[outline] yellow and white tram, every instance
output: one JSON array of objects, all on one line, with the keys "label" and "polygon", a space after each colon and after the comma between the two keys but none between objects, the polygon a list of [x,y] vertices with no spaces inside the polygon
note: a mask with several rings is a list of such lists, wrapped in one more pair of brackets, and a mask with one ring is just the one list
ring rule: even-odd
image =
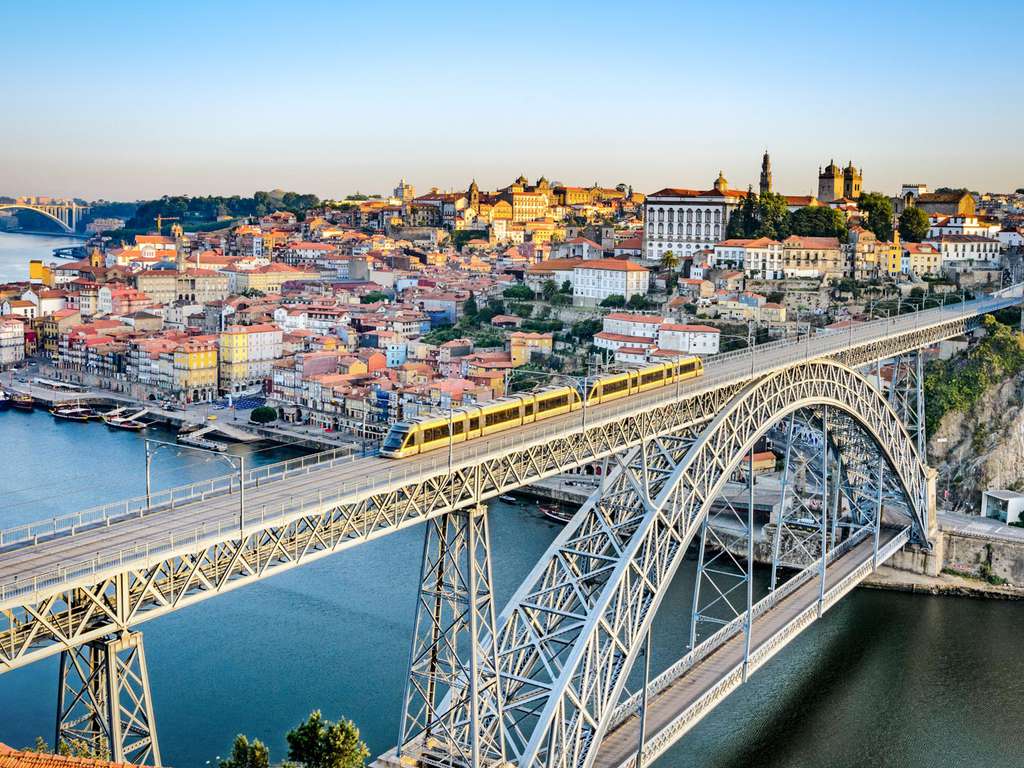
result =
[{"label": "yellow and white tram", "polygon": [[[491,403],[454,409],[451,414],[398,422],[392,426],[382,445],[381,455],[390,458],[403,458],[463,442],[581,409],[583,404],[579,390],[567,385],[543,388],[534,392],[507,396]],[[656,364],[606,375],[588,382],[586,403],[589,407],[699,376],[704,372],[699,357],[682,357],[670,362]]]}]

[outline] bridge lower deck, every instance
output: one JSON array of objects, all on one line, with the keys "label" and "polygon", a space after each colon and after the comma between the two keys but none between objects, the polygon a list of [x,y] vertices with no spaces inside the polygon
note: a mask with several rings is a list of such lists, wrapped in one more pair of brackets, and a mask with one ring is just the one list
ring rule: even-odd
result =
[{"label": "bridge lower deck", "polygon": [[[742,630],[727,640],[717,649],[697,663],[659,693],[649,698],[646,724],[645,741],[648,745],[663,731],[712,692],[713,688],[743,662],[745,641]],[[819,600],[820,578],[810,579],[754,620],[751,633],[751,655],[767,643],[793,620]],[[640,719],[635,714],[607,733],[601,744],[594,764],[594,768],[617,768],[634,764],[639,739]],[[826,570],[825,589],[829,590],[873,557],[873,540],[869,537],[831,563]],[[884,528],[880,537],[880,548],[899,535],[899,531]],[[696,724],[702,716],[711,711],[716,701],[691,720],[688,727]],[[682,735],[686,729],[682,729],[677,737]]]}]

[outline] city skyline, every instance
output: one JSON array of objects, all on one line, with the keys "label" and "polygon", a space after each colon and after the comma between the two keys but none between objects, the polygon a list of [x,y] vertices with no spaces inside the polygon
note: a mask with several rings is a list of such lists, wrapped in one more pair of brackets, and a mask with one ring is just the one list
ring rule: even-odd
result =
[{"label": "city skyline", "polygon": [[[438,11],[411,6],[383,21],[371,8],[311,3],[300,20],[284,25],[275,6],[185,3],[172,9],[109,2],[102,13],[68,4],[55,15],[27,5],[8,10],[8,25],[19,32],[0,55],[10,85],[0,122],[2,193],[133,200],[172,194],[244,194],[278,187],[330,198],[355,192],[386,193],[403,177],[418,188],[464,189],[474,177],[483,189],[503,186],[521,173],[577,185],[625,183],[646,194],[666,186],[707,188],[722,169],[733,187],[757,186],[761,152],[771,151],[776,190],[799,195],[814,191],[818,165],[851,160],[864,171],[865,189],[894,193],[906,181],[1005,192],[1024,185],[1024,164],[1011,137],[1024,109],[1002,95],[1013,91],[1013,72],[988,63],[1011,59],[1020,7],[999,2],[983,16],[960,7],[905,3],[894,9],[869,3],[855,22],[842,10],[810,6],[775,9],[769,18],[752,5],[684,8],[655,3],[627,15],[610,2],[552,9],[526,2],[507,18],[468,12],[458,5]],[[525,28],[517,19],[544,19]]]}]

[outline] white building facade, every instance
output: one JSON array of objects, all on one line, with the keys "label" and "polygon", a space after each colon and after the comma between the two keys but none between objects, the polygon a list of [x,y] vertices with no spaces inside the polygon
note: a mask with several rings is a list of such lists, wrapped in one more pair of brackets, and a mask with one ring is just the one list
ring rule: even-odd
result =
[{"label": "white building facade", "polygon": [[681,259],[712,246],[724,238],[729,218],[746,195],[745,191],[729,189],[726,179],[720,174],[712,189],[704,191],[675,188],[666,188],[647,196],[644,206],[643,259],[650,263],[657,263],[666,251],[671,251]]}]

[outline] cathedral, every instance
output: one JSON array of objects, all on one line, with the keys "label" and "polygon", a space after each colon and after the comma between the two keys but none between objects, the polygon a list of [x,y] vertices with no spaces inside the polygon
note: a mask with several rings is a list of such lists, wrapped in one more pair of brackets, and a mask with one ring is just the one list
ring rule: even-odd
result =
[{"label": "cathedral", "polygon": [[817,199],[823,203],[829,203],[844,198],[851,200],[855,200],[860,197],[862,189],[862,174],[850,161],[846,167],[841,169],[831,160],[829,164],[823,171],[819,166]]}]

